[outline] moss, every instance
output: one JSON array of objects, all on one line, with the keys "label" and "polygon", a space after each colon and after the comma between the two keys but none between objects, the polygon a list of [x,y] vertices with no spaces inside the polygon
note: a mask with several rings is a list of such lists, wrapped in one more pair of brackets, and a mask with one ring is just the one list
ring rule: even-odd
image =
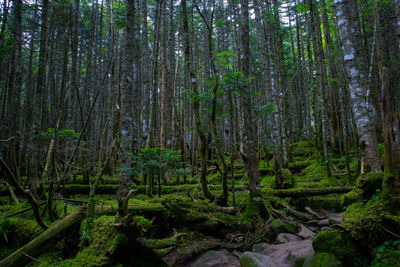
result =
[{"label": "moss", "polygon": [[18,247],[27,243],[38,235],[43,232],[42,228],[33,220],[17,218],[7,218],[0,220],[0,245],[10,248],[14,247]]},{"label": "moss", "polygon": [[289,169],[283,168],[285,169],[282,169],[283,187],[285,189],[287,189],[293,187],[295,181],[293,175]]},{"label": "moss", "polygon": [[160,249],[167,248],[173,246],[177,246],[177,244],[175,240],[171,238],[167,237],[169,238],[157,239],[151,239],[143,240],[144,245],[145,245],[150,248],[155,249]]},{"label": "moss", "polygon": [[368,173],[367,175],[363,175],[359,176],[356,182],[356,187],[362,190],[363,190],[363,198],[367,199],[374,195],[377,191],[381,191],[382,187],[382,184],[384,180],[384,173],[380,172],[374,173]]},{"label": "moss", "polygon": [[261,178],[261,183],[262,185],[266,185],[270,186],[274,185],[274,182],[275,176],[266,176]]},{"label": "moss", "polygon": [[347,266],[366,266],[366,259],[362,253],[357,247],[353,241],[344,233],[338,230],[327,230],[319,232],[314,238],[313,241],[313,247],[316,252],[325,252],[333,254],[336,258],[342,262]]},{"label": "moss", "polygon": [[288,167],[291,171],[292,173],[297,174],[301,173],[303,170],[313,163],[314,163],[314,160],[302,160],[300,161],[296,161],[292,163],[289,163]]},{"label": "moss", "polygon": [[243,215],[245,217],[251,219],[256,219],[262,216],[263,208],[264,203],[263,202],[261,195],[261,192],[250,192],[249,195],[246,206],[246,209]]},{"label": "moss", "polygon": [[312,179],[321,178],[325,178],[327,175],[326,171],[324,166],[316,160],[313,160],[311,164],[301,171],[300,176],[302,176],[306,179]]},{"label": "moss", "polygon": [[364,191],[362,189],[356,188],[346,194],[342,195],[341,200],[342,205],[347,206],[356,202],[358,202],[362,200]]},{"label": "moss", "polygon": [[297,229],[296,227],[292,225],[281,221],[282,220],[276,219],[270,223],[270,229],[277,235],[280,233],[290,233],[294,234],[297,233]]},{"label": "moss", "polygon": [[294,267],[302,267],[304,264],[306,260],[306,258],[302,257],[298,258],[296,258],[294,265]]},{"label": "moss", "polygon": [[265,167],[261,167],[260,169],[259,167],[260,175],[263,176],[269,176],[274,175],[274,170],[271,168]]},{"label": "moss", "polygon": [[371,267],[379,267],[394,266],[398,266],[400,262],[400,241],[391,242],[385,241],[382,245],[378,247],[375,257],[371,265]]},{"label": "moss", "polygon": [[321,196],[311,196],[307,197],[295,198],[293,200],[297,209],[302,209],[305,207],[309,207],[315,210],[319,210],[321,209],[331,211],[335,211],[339,212],[342,211],[341,196],[340,194],[329,194],[331,195]]},{"label": "moss", "polygon": [[37,260],[26,266],[44,267],[51,266],[57,266],[59,265],[61,260],[61,256],[62,256],[60,251],[52,251],[54,252],[49,252],[41,255]]},{"label": "moss", "polygon": [[343,215],[343,226],[349,233],[352,238],[359,241],[364,244],[368,245],[368,249],[380,243],[382,238],[383,238],[381,226],[383,224],[383,220],[384,216],[388,214],[385,202],[380,199],[373,199],[366,203],[360,202],[353,204],[349,206]]},{"label": "moss", "polygon": [[67,260],[61,262],[59,266],[105,266],[109,265],[110,261],[109,255],[112,255],[120,244],[127,242],[123,235],[119,234],[113,225],[115,222],[115,216],[102,216],[92,221],[87,222],[93,224],[89,231],[83,232],[83,238],[87,238],[89,246],[84,248],[77,254],[75,258]]},{"label": "moss", "polygon": [[65,260],[59,263],[58,267],[78,267],[83,266],[81,267],[108,266],[109,264],[109,258],[103,255],[99,254],[99,252],[93,247],[87,247],[80,251],[75,258],[71,259]]},{"label": "moss", "polygon": [[301,142],[297,142],[292,145],[292,152],[294,156],[299,156],[304,157],[311,156],[314,152],[312,145],[311,145],[306,141],[299,141]]},{"label": "moss", "polygon": [[342,266],[342,264],[339,260],[335,258],[335,256],[329,253],[321,252],[319,252],[315,254],[311,261],[309,266],[312,267],[335,267]]}]

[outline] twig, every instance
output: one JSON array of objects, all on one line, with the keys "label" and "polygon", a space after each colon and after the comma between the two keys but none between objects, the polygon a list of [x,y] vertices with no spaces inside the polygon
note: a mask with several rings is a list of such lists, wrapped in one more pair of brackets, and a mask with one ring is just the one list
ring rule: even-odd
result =
[{"label": "twig", "polygon": [[397,238],[400,238],[400,235],[398,235],[392,232],[386,228],[380,225],[378,226],[387,232],[391,234]]}]

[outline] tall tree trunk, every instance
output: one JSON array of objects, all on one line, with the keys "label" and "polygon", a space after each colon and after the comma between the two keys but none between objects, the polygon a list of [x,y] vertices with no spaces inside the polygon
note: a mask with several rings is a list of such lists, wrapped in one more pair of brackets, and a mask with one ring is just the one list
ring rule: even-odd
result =
[{"label": "tall tree trunk", "polygon": [[204,195],[207,199],[214,200],[214,198],[208,188],[207,181],[207,154],[206,156],[207,148],[207,144],[206,135],[204,134],[203,127],[200,116],[200,107],[198,87],[197,74],[194,67],[190,57],[190,52],[191,48],[190,46],[189,35],[188,20],[187,13],[186,0],[182,0],[182,14],[183,20],[184,42],[184,53],[186,69],[189,71],[191,82],[191,87],[193,91],[193,105],[194,119],[197,132],[200,139],[201,146],[200,150],[201,162],[201,182]]},{"label": "tall tree trunk", "polygon": [[[245,157],[245,164],[248,176],[250,193],[249,199],[246,210],[247,215],[251,217],[256,216],[265,216],[265,209],[261,195],[260,174],[259,175],[257,152],[257,140],[256,133],[253,121],[253,113],[251,97],[251,90],[249,82],[247,80],[242,88],[243,90],[241,99],[243,107],[243,138]],[[241,56],[241,69],[245,79],[248,79],[250,75],[250,58],[249,35],[249,4],[248,0],[241,0]]]},{"label": "tall tree trunk", "polygon": [[391,196],[400,194],[398,187],[400,180],[400,164],[399,153],[393,129],[395,123],[394,119],[396,112],[400,112],[399,96],[400,70],[398,63],[400,63],[399,48],[397,39],[392,37],[396,34],[396,28],[395,9],[390,1],[385,1],[379,0],[378,7],[377,26],[380,30],[377,38],[379,73],[381,80],[382,112],[383,116],[382,121],[385,149],[385,172],[392,174],[395,177],[385,180],[385,188]]},{"label": "tall tree trunk", "polygon": [[365,56],[362,50],[363,46],[360,27],[358,19],[357,5],[356,1],[346,0],[335,0],[335,6],[336,14],[340,38],[342,43],[342,48],[344,51],[344,61],[345,67],[348,77],[348,86],[350,90],[353,110],[360,142],[360,148],[362,151],[362,166],[363,164],[362,172],[365,172],[365,167],[369,166],[374,173],[381,170],[375,127],[375,118],[371,118],[370,114],[373,109],[371,105],[366,99],[370,93],[367,83],[367,69],[368,63],[365,62]]},{"label": "tall tree trunk", "polygon": [[318,101],[318,105],[320,114],[321,122],[321,137],[322,141],[323,155],[325,166],[328,176],[331,176],[331,172],[329,154],[327,140],[327,136],[329,135],[327,123],[328,123],[326,107],[327,103],[327,92],[326,79],[325,60],[325,56],[322,45],[321,30],[320,20],[319,17],[319,13],[315,4],[315,0],[308,0],[310,11],[310,15],[311,25],[313,29],[311,32],[312,33],[314,57],[316,61],[316,74],[319,87],[317,90],[317,99],[314,101]]},{"label": "tall tree trunk", "polygon": [[126,196],[130,182],[130,178],[131,158],[127,153],[131,152],[132,145],[133,131],[132,126],[134,118],[132,112],[132,98],[134,89],[134,75],[138,75],[133,73],[133,67],[135,55],[135,18],[135,0],[127,0],[126,13],[126,26],[124,34],[123,47],[122,75],[121,88],[121,150],[120,161],[121,159],[121,171],[119,179],[119,196]]},{"label": "tall tree trunk", "polygon": [[33,131],[33,147],[31,163],[31,171],[32,169],[30,184],[31,189],[34,196],[37,196],[37,185],[40,176],[41,158],[42,153],[41,132],[43,130],[43,119],[44,111],[47,106],[47,102],[44,98],[45,92],[46,72],[47,62],[47,44],[48,32],[47,27],[49,7],[49,0],[42,0],[42,7],[41,24],[39,61],[36,92],[36,103],[34,113],[34,119],[32,133]]}]

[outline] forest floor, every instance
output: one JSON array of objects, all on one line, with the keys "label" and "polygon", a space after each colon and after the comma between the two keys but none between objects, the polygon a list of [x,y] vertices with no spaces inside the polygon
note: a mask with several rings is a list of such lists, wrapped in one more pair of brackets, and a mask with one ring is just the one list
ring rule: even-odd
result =
[{"label": "forest floor", "polygon": [[[248,197],[247,180],[243,164],[234,164],[234,175],[236,206],[221,207],[214,201],[204,200],[198,176],[187,177],[185,185],[176,185],[174,178],[161,187],[161,194],[150,197],[146,195],[144,186],[134,186],[135,194],[128,202],[129,217],[117,218],[118,201],[115,197],[118,180],[110,177],[98,189],[95,199],[94,217],[83,218],[81,223],[55,241],[55,245],[39,253],[34,249],[31,256],[26,253],[22,256],[30,259],[30,266],[234,266],[400,266],[400,238],[396,233],[400,233],[400,218],[396,208],[398,200],[388,200],[382,192],[383,173],[376,173],[360,176],[357,172],[359,162],[356,157],[350,159],[350,175],[346,170],[346,159],[332,157],[333,175],[329,178],[314,148],[306,142],[298,142],[293,147],[293,159],[283,171],[287,189],[274,190],[274,173],[271,162],[261,159],[259,167],[262,178],[262,196],[269,215],[264,218],[251,218],[244,216]],[[29,203],[24,201],[17,205],[11,204],[9,196],[1,196],[0,201],[0,266],[26,244],[55,231],[60,221],[50,222],[49,218],[43,216],[46,223],[53,226],[45,232],[36,224]],[[88,201],[89,186],[83,184],[81,176],[64,189],[64,195],[58,193],[54,209],[56,216],[65,217],[65,213],[72,214]],[[212,192],[217,196],[222,191],[220,174],[211,166],[208,171],[208,181]],[[46,214],[46,204],[40,202],[42,214]],[[231,193],[227,203],[232,203]]]}]

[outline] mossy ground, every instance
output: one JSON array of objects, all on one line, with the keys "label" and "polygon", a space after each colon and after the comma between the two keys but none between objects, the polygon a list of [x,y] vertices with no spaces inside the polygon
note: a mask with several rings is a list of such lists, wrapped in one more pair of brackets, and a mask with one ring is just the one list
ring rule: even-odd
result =
[{"label": "mossy ground", "polygon": [[[149,198],[145,193],[146,187],[139,184],[131,187],[138,190],[128,204],[145,230],[140,237],[144,245],[152,249],[161,257],[170,252],[171,248],[184,250],[189,245],[203,250],[216,244],[215,238],[208,238],[212,236],[222,239],[227,232],[256,231],[255,224],[260,220],[258,206],[252,199],[259,196],[269,213],[273,214],[272,209],[285,211],[283,207],[293,204],[298,210],[308,206],[315,210],[341,210],[342,206],[347,206],[343,226],[349,233],[349,237],[335,236],[323,239],[332,247],[328,250],[319,248],[312,266],[323,266],[327,262],[333,266],[338,262],[347,262],[352,254],[362,253],[348,244],[353,244],[350,239],[360,242],[371,242],[370,251],[377,250],[373,266],[383,266],[397,258],[398,244],[392,243],[379,252],[378,248],[387,236],[380,226],[389,225],[400,225],[400,212],[397,214],[377,197],[382,189],[383,174],[371,174],[355,179],[354,175],[359,167],[357,159],[351,158],[351,176],[340,176],[328,177],[324,165],[314,147],[307,142],[298,142],[293,145],[293,161],[287,163],[282,171],[287,182],[286,188],[293,187],[292,191],[308,188],[322,188],[353,184],[356,182],[355,189],[346,195],[335,194],[313,197],[280,199],[272,194],[275,177],[273,159],[262,159],[259,163],[262,188],[262,194],[249,197],[246,173],[243,163],[234,162],[234,182],[236,190],[236,214],[219,211],[216,202],[204,199],[198,175],[186,172],[187,184],[176,186],[177,178],[175,174],[162,187],[162,196]],[[65,255],[58,250],[44,254],[39,259],[43,266],[90,266],[115,265],[120,264],[109,257],[120,243],[124,241],[112,226],[115,216],[102,216],[92,221],[91,230],[81,232],[81,236],[87,242],[73,259],[62,259]],[[117,202],[111,194],[101,192],[118,188],[116,177],[106,177],[96,198],[97,206],[111,206],[117,209]],[[222,194],[221,174],[212,166],[207,177],[210,190],[217,196]],[[87,185],[83,184],[83,177],[77,176],[76,185],[67,185],[77,191],[70,198],[87,200]],[[9,198],[0,198],[0,213],[5,214],[30,206],[25,202],[17,205],[9,205]],[[345,159],[332,156],[331,161],[338,172],[345,172]],[[34,223],[31,211],[17,217],[30,220],[29,224]],[[57,213],[62,214],[63,203],[55,203]],[[338,251],[340,242],[347,248],[348,252]],[[15,240],[30,239],[33,235],[27,237],[19,237]],[[284,232],[296,232],[297,229],[285,229]],[[232,204],[232,196],[229,192],[228,203]],[[182,237],[176,238],[176,233],[182,233]],[[68,211],[75,207],[68,205]],[[0,223],[0,229],[7,228]],[[229,191],[231,175],[229,172]],[[184,179],[180,176],[181,184]],[[322,238],[318,235],[317,240]]]}]

